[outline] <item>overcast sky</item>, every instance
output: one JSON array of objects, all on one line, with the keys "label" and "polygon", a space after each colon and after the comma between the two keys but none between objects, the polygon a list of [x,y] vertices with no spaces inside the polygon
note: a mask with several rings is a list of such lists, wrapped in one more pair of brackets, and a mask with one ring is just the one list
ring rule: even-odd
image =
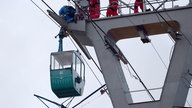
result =
[{"label": "overcast sky", "polygon": [[[45,15],[29,0],[0,0],[0,10],[1,14],[0,21],[0,33],[1,37],[0,42],[0,47],[1,51],[0,58],[0,72],[1,76],[0,81],[0,106],[8,108],[47,108],[32,94],[37,94],[57,102],[61,103],[66,99],[59,99],[52,93],[50,85],[49,60],[51,52],[56,52],[58,47],[58,40],[53,37],[58,34],[59,28]],[[128,59],[132,64],[144,80],[146,84],[149,88],[162,87],[162,83],[165,77],[166,73],[166,68],[161,61],[151,44],[142,44],[139,38],[135,39],[131,39],[122,41],[118,43],[118,44]],[[173,47],[173,43],[167,35],[151,38],[153,43],[155,47],[158,51],[167,67],[169,65],[170,53]],[[99,108],[112,108],[110,100],[107,94],[102,95],[98,92],[92,97],[77,107],[78,108]],[[86,83],[83,96],[75,98],[71,105],[72,106],[81,100],[86,96],[101,86],[92,73],[88,67],[86,67]],[[131,77],[128,71],[125,71],[128,82],[132,82],[129,85],[131,90],[143,89],[143,88],[138,81]],[[68,4],[67,0],[46,0],[46,1],[57,13],[61,5]],[[64,39],[64,50],[76,50],[75,48],[69,39]],[[91,61],[88,61],[97,75],[100,81],[104,84],[103,78],[101,74]],[[39,0],[34,0],[44,11],[48,8]],[[155,79],[157,83],[151,84],[149,79],[152,77],[146,75],[146,73],[151,75],[154,74],[152,79]],[[89,48],[90,51],[93,57],[96,59],[93,48]],[[155,63],[158,68],[150,68],[154,61],[158,61]],[[163,72],[162,77],[155,76],[155,74]],[[108,1],[107,1],[101,3],[102,6],[107,6]],[[186,2],[184,3],[178,2],[176,3],[184,5],[188,3]],[[150,65],[143,65],[148,63],[146,63],[146,58]],[[48,103],[52,108],[58,108]],[[129,3],[130,1],[123,0]],[[155,70],[158,73],[154,73]],[[189,102],[192,104],[192,101]],[[156,96],[157,98],[160,96]]]}]

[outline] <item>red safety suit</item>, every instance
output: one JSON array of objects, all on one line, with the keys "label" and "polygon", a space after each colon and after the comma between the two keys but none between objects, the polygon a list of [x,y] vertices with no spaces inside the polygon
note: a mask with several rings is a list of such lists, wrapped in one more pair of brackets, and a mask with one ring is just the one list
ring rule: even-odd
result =
[{"label": "red safety suit", "polygon": [[91,19],[99,18],[100,16],[100,0],[88,0],[89,4],[89,14]]},{"label": "red safety suit", "polygon": [[140,8],[143,12],[143,0],[135,0],[134,7],[134,13],[138,13],[138,7],[140,7]]},{"label": "red safety suit", "polygon": [[107,10],[106,15],[107,17],[114,16],[118,15],[118,11],[117,13],[118,9],[118,0],[109,0],[109,6]]}]

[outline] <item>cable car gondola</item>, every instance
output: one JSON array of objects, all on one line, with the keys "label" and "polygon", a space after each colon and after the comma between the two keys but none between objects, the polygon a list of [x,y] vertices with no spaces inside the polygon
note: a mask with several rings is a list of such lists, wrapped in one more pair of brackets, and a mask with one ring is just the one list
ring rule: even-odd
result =
[{"label": "cable car gondola", "polygon": [[77,96],[81,96],[83,92],[85,83],[85,66],[79,52],[71,50],[72,51],[67,51],[55,52],[51,53],[50,70],[51,88],[55,95],[59,98],[72,97]]}]

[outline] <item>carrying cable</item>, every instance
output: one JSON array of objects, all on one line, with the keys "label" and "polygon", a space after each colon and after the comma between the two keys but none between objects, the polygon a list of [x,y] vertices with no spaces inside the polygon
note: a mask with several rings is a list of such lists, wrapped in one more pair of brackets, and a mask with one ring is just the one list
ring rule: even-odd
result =
[{"label": "carrying cable", "polygon": [[42,13],[43,11],[43,15],[44,14],[54,23],[60,28],[61,27],[58,23],[54,22],[56,21],[54,20],[48,15],[42,10],[44,9],[42,9],[32,0],[31,1]]}]

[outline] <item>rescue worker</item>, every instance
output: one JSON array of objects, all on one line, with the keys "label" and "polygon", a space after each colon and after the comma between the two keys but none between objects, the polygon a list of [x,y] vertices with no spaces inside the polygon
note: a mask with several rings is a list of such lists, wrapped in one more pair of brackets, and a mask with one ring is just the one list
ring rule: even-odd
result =
[{"label": "rescue worker", "polygon": [[109,0],[109,6],[107,10],[106,15],[108,17],[113,16],[117,16],[118,14],[118,0]]},{"label": "rescue worker", "polygon": [[138,8],[139,6],[142,11],[143,13],[143,0],[135,0],[134,7],[134,13],[138,13]]},{"label": "rescue worker", "polygon": [[89,15],[91,19],[99,18],[100,16],[100,0],[88,0],[89,4]]},{"label": "rescue worker", "polygon": [[65,20],[69,22],[74,21],[74,18],[76,10],[71,6],[63,6],[59,11],[59,15],[62,16]]}]

